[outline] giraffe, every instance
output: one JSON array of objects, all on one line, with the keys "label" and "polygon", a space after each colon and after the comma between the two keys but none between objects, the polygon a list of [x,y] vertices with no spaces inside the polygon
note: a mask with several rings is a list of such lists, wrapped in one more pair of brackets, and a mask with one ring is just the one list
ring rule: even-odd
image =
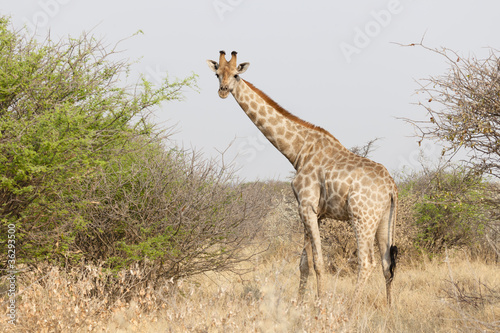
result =
[{"label": "giraffe", "polygon": [[397,247],[393,245],[396,213],[397,213],[397,188],[393,179],[385,167],[366,158],[357,155],[348,150],[332,135],[327,131],[295,116],[284,109],[259,89],[239,76],[250,67],[247,62],[236,65],[237,52],[233,51],[230,61],[226,60],[224,51],[220,51],[219,63],[212,60],[206,61],[219,80],[219,96],[224,99],[231,93],[237,102],[250,119],[264,135],[290,162],[297,172],[291,184],[298,203],[299,212],[304,228],[304,246],[300,260],[299,300],[303,299],[309,272],[315,269],[317,284],[317,296],[321,299],[323,292],[323,279],[325,272],[320,241],[319,222],[326,217],[351,222],[356,236],[358,260],[358,276],[353,300],[358,299],[371,272],[376,265],[374,255],[374,243],[376,238],[378,243],[386,285],[387,304],[391,304],[391,285],[394,277],[396,265]]}]

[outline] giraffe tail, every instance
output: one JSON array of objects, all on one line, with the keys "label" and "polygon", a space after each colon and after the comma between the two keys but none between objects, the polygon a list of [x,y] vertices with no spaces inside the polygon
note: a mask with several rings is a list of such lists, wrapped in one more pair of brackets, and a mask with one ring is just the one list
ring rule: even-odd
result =
[{"label": "giraffe tail", "polygon": [[397,212],[398,204],[398,200],[397,191],[392,193],[391,200],[391,204],[389,222],[389,233],[388,242],[390,258],[390,267],[389,265],[390,279],[386,282],[390,283],[393,279],[395,274],[397,258],[398,250],[397,246],[393,245],[394,241],[395,228]]}]

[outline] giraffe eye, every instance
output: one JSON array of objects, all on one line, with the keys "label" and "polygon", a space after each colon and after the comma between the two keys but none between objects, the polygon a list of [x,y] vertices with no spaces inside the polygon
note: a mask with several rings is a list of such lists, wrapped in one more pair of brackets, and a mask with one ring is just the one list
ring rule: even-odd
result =
[{"label": "giraffe eye", "polygon": [[215,74],[217,78],[219,78],[219,74],[215,73],[217,74]]},{"label": "giraffe eye", "polygon": [[238,75],[234,75],[234,78],[238,80],[239,78],[239,76]]}]

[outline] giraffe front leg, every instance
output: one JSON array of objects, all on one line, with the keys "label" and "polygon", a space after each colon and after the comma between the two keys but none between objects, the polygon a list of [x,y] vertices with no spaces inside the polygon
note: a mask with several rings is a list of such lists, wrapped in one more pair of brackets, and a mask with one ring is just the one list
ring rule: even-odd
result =
[{"label": "giraffe front leg", "polygon": [[308,278],[310,272],[313,268],[313,258],[311,241],[308,235],[307,230],[304,230],[304,247],[301,256],[299,267],[300,272],[299,293],[299,298],[298,296],[299,301],[302,301],[304,296]]},{"label": "giraffe front leg", "polygon": [[[315,271],[317,280],[317,297],[321,298],[323,294],[323,285],[324,267],[324,263],[322,255],[321,243],[319,230],[319,226],[316,213],[311,206],[301,209],[301,215],[303,219],[305,230],[306,237],[310,238],[309,239],[310,251],[309,246],[305,246],[306,254],[308,258],[308,271],[311,264],[309,258],[313,257],[312,258],[312,265]],[[311,252],[312,256],[307,252]],[[301,279],[302,277],[302,271],[301,273]]]}]

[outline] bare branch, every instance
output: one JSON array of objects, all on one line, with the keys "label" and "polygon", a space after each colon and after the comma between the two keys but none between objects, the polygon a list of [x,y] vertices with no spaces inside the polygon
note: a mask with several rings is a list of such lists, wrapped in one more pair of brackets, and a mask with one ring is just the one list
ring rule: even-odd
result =
[{"label": "bare branch", "polygon": [[418,81],[420,86],[416,93],[427,95],[426,100],[417,103],[427,111],[427,119],[403,119],[416,127],[420,140],[427,139],[437,140],[444,144],[443,154],[454,154],[460,150],[464,150],[468,157],[467,163],[478,172],[490,174],[496,177],[500,177],[500,60],[496,50],[491,49],[488,57],[484,59],[478,59],[474,56],[462,57],[455,51],[445,48],[431,48],[421,43],[414,43],[406,46],[417,46],[434,53],[444,58],[450,67],[446,74]]}]

